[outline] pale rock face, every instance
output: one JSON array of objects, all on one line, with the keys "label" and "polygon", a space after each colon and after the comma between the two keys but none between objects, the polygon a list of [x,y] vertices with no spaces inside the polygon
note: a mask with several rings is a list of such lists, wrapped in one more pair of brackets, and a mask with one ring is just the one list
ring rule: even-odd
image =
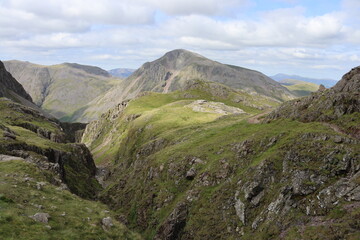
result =
[{"label": "pale rock face", "polygon": [[38,213],[34,214],[31,218],[38,222],[44,223],[48,223],[50,216],[48,213]]},{"label": "pale rock face", "polygon": [[197,100],[186,106],[187,107],[191,108],[193,111],[198,112],[204,112],[220,114],[226,115],[233,114],[242,114],[246,113],[242,109],[230,106],[228,106],[223,103],[219,102],[215,102],[203,100]]},{"label": "pale rock face", "polygon": [[102,219],[102,224],[105,228],[109,228],[113,226],[113,223],[111,217],[107,217]]},{"label": "pale rock face", "polygon": [[245,214],[245,204],[238,198],[239,194],[239,191],[237,191],[235,195],[235,207],[234,205],[236,212],[236,214],[242,223],[244,224],[246,223]]},{"label": "pale rock face", "polygon": [[7,155],[0,154],[0,162],[3,161],[7,161],[20,160],[24,161],[24,159],[20,157],[11,156]]}]

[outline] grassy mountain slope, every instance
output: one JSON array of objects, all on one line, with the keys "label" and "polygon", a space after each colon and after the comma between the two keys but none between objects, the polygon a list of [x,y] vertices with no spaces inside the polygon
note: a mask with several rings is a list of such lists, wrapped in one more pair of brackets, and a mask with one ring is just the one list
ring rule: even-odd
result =
[{"label": "grassy mountain slope", "polygon": [[299,97],[307,96],[311,94],[312,92],[316,92],[319,89],[320,85],[313,83],[302,81],[297,80],[293,79],[286,79],[279,81],[282,85],[288,89],[295,95]]},{"label": "grassy mountain slope", "polygon": [[59,119],[65,121],[83,121],[79,119],[72,118],[73,113],[83,107],[92,100],[105,92],[121,81],[112,77],[104,70],[97,67],[87,66],[77,64],[67,63],[49,66],[45,66],[34,64],[28,62],[14,61],[6,61],[4,63],[7,70],[22,84],[25,89],[32,97],[35,104],[39,106],[44,110]]},{"label": "grassy mountain slope", "polygon": [[[234,90],[226,86],[216,83],[197,80],[189,83],[186,91],[177,91],[166,94],[155,93],[149,92],[143,93],[143,97],[129,102],[125,101],[102,115],[100,119],[90,123],[85,131],[82,142],[92,147],[94,156],[100,156],[97,159],[98,163],[105,163],[110,159],[114,159],[119,144],[124,144],[123,141],[127,133],[127,128],[131,122],[131,120],[123,122],[118,119],[119,115],[124,114],[122,120],[130,118],[140,118],[135,121],[143,121],[140,119],[149,119],[156,114],[155,122],[160,119],[163,124],[172,129],[177,127],[190,125],[196,123],[202,123],[215,120],[215,119],[224,115],[221,109],[226,109],[226,106],[220,106],[218,111],[211,110],[205,113],[197,113],[192,110],[190,104],[199,99],[215,102],[221,102],[229,106],[235,107],[244,110],[246,114],[255,114],[267,109],[277,106],[279,103],[270,98],[258,96],[253,96],[244,92]],[[141,114],[144,110],[147,113]],[[124,113],[122,111],[126,108]]]},{"label": "grassy mountain slope", "polygon": [[275,100],[286,100],[294,98],[293,94],[280,84],[261,73],[256,71],[239,67],[221,64],[206,58],[198,54],[183,50],[175,50],[165,54],[164,56],[154,61],[145,63],[128,78],[124,80],[121,84],[111,89],[104,95],[99,97],[90,103],[85,110],[78,113],[81,117],[93,120],[99,116],[99,112],[101,113],[126,99],[131,99],[135,97],[140,93],[145,91],[160,92],[166,93],[177,90],[184,90],[189,82],[197,79],[215,82],[256,95],[260,95],[269,97]]},{"label": "grassy mountain slope", "polygon": [[[8,161],[0,161],[0,204],[1,211],[0,218],[0,235],[2,239],[65,239],[140,239],[140,237],[130,231],[123,225],[118,222],[113,220],[113,226],[107,230],[102,228],[102,219],[110,217],[114,220],[114,215],[108,210],[107,206],[98,202],[85,200],[69,192],[51,184],[53,176],[51,172],[39,169],[33,165],[22,160],[16,159]],[[46,213],[50,216],[47,223],[38,222],[30,218],[37,213]]]},{"label": "grassy mountain slope", "polygon": [[[104,169],[103,184],[106,188],[101,194],[102,198],[128,226],[142,233],[146,239],[358,239],[360,235],[359,227],[360,201],[359,177],[360,161],[359,155],[360,143],[358,139],[343,132],[338,131],[318,120],[302,122],[286,118],[273,119],[265,123],[254,124],[249,119],[262,110],[239,105],[225,98],[217,98],[211,94],[198,96],[190,94],[190,99],[182,97],[189,96],[188,92],[180,91],[168,94],[148,94],[132,101],[122,103],[103,115],[101,119],[90,124],[86,130],[83,139],[90,147],[98,163],[108,164],[108,173]],[[199,111],[189,107],[197,99],[206,99],[241,108],[249,114],[222,114],[217,111]],[[360,125],[360,118],[354,118],[353,114],[359,114],[357,109],[355,113],[345,112],[337,121],[353,118],[352,125]],[[350,101],[346,104],[350,108],[354,102]]]},{"label": "grassy mountain slope", "polygon": [[95,178],[96,168],[90,153],[83,144],[65,143],[66,136],[57,122],[47,118],[37,111],[4,98],[0,98],[0,231],[0,239],[7,239],[140,239],[137,235],[133,234],[117,221],[113,220],[113,227],[106,227],[102,222],[104,218],[113,216],[104,205],[98,202],[84,200],[78,196],[89,199],[95,199],[101,187]]}]

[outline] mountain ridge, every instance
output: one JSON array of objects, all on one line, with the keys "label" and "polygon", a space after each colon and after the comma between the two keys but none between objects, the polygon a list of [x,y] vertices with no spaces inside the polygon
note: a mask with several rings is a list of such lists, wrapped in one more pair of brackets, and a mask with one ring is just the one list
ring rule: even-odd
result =
[{"label": "mountain ridge", "polygon": [[85,105],[99,95],[105,92],[121,80],[111,77],[107,71],[97,67],[70,63],[66,63],[48,66],[30,63],[31,62],[15,61],[5,61],[4,64],[6,68],[24,87],[32,97],[34,103],[50,114],[64,121],[68,121],[73,113]]},{"label": "mountain ridge", "polygon": [[142,92],[149,91],[165,93],[184,89],[186,82],[197,79],[215,82],[256,95],[264,95],[275,100],[293,99],[294,95],[287,89],[278,83],[259,72],[239,67],[225,65],[206,58],[196,53],[181,49],[177,49],[166,53],[161,57],[151,62],[146,62],[129,77],[125,79],[122,83],[114,87],[106,93],[89,103],[87,107],[77,114],[76,118],[90,120],[94,120],[99,116],[99,112],[103,112],[110,108],[114,105],[113,99],[119,103],[124,100],[133,98]]}]

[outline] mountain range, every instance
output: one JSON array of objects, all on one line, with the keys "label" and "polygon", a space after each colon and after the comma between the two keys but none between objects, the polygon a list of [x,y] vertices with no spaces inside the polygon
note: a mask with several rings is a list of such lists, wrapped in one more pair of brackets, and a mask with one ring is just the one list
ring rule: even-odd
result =
[{"label": "mountain range", "polygon": [[[146,63],[125,80],[112,78],[107,71],[94,67],[68,63],[50,66],[41,66],[23,62],[8,62],[8,67],[14,74],[9,73],[0,61],[0,239],[130,239],[179,240],[202,239],[318,239],[360,239],[360,66],[352,69],[332,88],[319,87],[292,80],[282,81],[283,85],[256,71],[222,64],[185,50],[175,50],[154,61]],[[71,110],[65,119],[88,121],[94,119],[87,124],[62,122],[50,115],[57,112],[47,101],[55,100],[66,109],[87,94],[97,98],[87,98],[77,110]],[[305,86],[307,96],[299,97]],[[73,92],[78,83],[79,97]],[[23,78],[23,87],[15,78]]]},{"label": "mountain range", "polygon": [[77,113],[75,113],[74,118],[81,121],[87,121],[97,119],[99,115],[116,104],[124,100],[133,98],[139,94],[148,91],[166,93],[178,90],[183,90],[187,88],[188,84],[196,80],[202,80],[214,82],[222,84],[232,88],[241,90],[251,94],[265,96],[275,101],[282,101],[296,98],[291,92],[280,84],[261,73],[256,71],[239,67],[222,64],[211,60],[192,52],[184,50],[174,50],[167,53],[162,57],[154,61],[145,63],[128,78],[118,85],[109,90],[109,91],[90,102],[87,106]]},{"label": "mountain range", "polygon": [[322,85],[321,84],[328,88],[334,86],[338,81],[339,80],[329,79],[320,79],[305,77],[297,75],[291,75],[280,73],[273,76],[271,76],[269,77],[277,81],[287,80],[289,79],[303,81],[316,84],[318,85]]},{"label": "mountain range", "polygon": [[115,69],[109,70],[108,73],[113,76],[116,77],[125,78],[129,77],[132,73],[136,71],[135,69],[123,68],[117,68]]}]

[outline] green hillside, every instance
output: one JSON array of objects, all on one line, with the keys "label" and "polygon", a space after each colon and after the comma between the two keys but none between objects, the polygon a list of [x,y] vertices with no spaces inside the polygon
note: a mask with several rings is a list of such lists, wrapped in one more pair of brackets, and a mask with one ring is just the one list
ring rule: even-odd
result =
[{"label": "green hillside", "polygon": [[320,85],[313,83],[303,81],[292,79],[287,79],[280,81],[280,83],[289,90],[295,95],[301,97],[310,95],[312,92],[316,92],[319,89]]},{"label": "green hillside", "polygon": [[87,104],[95,98],[103,94],[111,88],[119,84],[122,80],[111,76],[104,70],[97,67],[74,64],[67,63],[49,66],[39,65],[27,62],[17,61],[5,61],[4,63],[6,68],[31,96],[35,104],[47,112],[60,120],[73,122],[78,121],[84,122],[84,119],[76,118],[72,117],[75,111],[80,111]]},{"label": "green hillside", "polygon": [[[56,121],[47,118],[37,111],[13,102],[4,98],[0,98],[0,233],[1,239],[115,239],[140,239],[140,237],[130,231],[116,220],[114,214],[108,211],[107,207],[101,203],[84,199],[97,199],[97,194],[101,187],[95,178],[96,168],[90,153],[83,144],[65,143],[66,136]],[[105,219],[111,219],[113,226],[107,224]]]},{"label": "green hillside", "polygon": [[[313,121],[305,123],[287,118],[270,120],[266,123],[254,124],[255,115],[264,111],[230,101],[226,98],[219,98],[196,89],[197,95],[181,91],[168,94],[160,94],[150,93],[129,102],[124,102],[103,115],[100,120],[92,122],[87,128],[83,137],[84,142],[90,147],[98,164],[108,171],[102,178],[105,189],[101,194],[101,199],[111,207],[130,227],[143,235],[145,239],[341,239],[356,239],[360,237],[357,227],[360,212],[357,197],[360,192],[353,187],[359,183],[358,168],[360,162],[359,153],[360,145],[359,140],[350,135],[335,130],[330,126],[320,121]],[[246,113],[238,114],[228,114],[217,111],[198,111],[190,106],[199,103],[208,103],[212,101],[243,109]],[[355,125],[360,124],[359,118],[345,114],[337,120],[352,118]],[[338,186],[342,186],[349,190],[344,191]],[[198,101],[200,98],[208,102]]]}]

